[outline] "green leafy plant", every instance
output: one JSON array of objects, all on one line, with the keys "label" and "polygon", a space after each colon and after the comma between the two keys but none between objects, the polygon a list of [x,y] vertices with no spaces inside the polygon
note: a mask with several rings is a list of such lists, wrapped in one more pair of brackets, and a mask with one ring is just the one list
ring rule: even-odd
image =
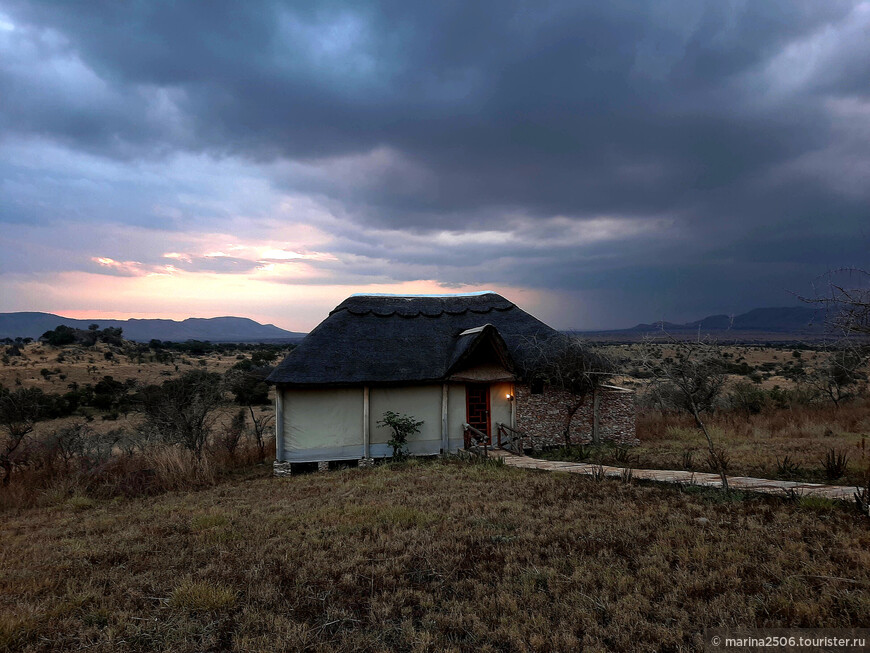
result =
[{"label": "green leafy plant", "polygon": [[424,422],[415,420],[413,417],[391,411],[385,411],[383,415],[382,419],[377,422],[378,426],[389,428],[392,430],[392,438],[387,442],[393,448],[393,459],[398,460],[406,458],[408,454],[406,446],[409,437],[414,434],[419,433],[420,427]]}]

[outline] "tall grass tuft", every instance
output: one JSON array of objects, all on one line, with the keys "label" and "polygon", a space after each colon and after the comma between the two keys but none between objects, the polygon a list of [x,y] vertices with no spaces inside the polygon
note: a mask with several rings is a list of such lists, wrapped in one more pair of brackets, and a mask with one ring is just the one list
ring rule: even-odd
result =
[{"label": "tall grass tuft", "polygon": [[214,583],[186,580],[173,591],[168,602],[169,607],[192,612],[213,612],[231,608],[235,605],[237,598],[236,592],[230,589]]},{"label": "tall grass tuft", "polygon": [[777,478],[784,479],[792,478],[799,475],[802,472],[800,464],[793,460],[790,455],[786,454],[781,461],[777,456],[776,465],[777,470],[776,474]]},{"label": "tall grass tuft", "polygon": [[849,457],[845,451],[837,451],[832,448],[826,454],[822,464],[823,471],[826,479],[831,482],[843,477],[847,469]]}]

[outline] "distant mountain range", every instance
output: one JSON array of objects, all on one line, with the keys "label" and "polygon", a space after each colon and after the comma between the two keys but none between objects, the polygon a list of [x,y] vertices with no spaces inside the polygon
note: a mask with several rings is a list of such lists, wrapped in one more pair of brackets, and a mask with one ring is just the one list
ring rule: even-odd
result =
[{"label": "distant mountain range", "polygon": [[[271,324],[261,324],[250,319],[237,317],[191,318],[180,321],[165,319],[73,319],[50,313],[33,312],[0,313],[0,338],[30,337],[35,339],[61,324],[85,330],[91,324],[98,324],[101,329],[109,327],[122,328],[124,337],[130,340],[147,342],[153,339],[178,342],[193,340],[217,342],[290,342],[302,339],[306,334],[284,330]],[[804,306],[759,308],[734,316],[721,314],[686,323],[658,322],[638,324],[632,328],[603,331],[581,332],[586,336],[608,339],[637,339],[648,333],[664,331],[675,335],[701,332],[720,336],[728,333],[749,339],[793,339],[805,336],[819,336],[824,334],[824,311]]]},{"label": "distant mountain range", "polygon": [[675,335],[683,336],[700,332],[717,336],[732,336],[739,339],[756,340],[792,340],[805,337],[816,338],[825,335],[825,313],[823,309],[817,309],[805,306],[794,307],[771,307],[754,309],[742,314],[731,316],[723,314],[709,316],[702,319],[686,323],[658,322],[638,324],[628,329],[588,332],[583,332],[584,336],[598,338],[635,340],[645,335],[663,331]]},{"label": "distant mountain range", "polygon": [[754,331],[774,333],[792,333],[817,332],[824,329],[825,310],[800,306],[796,307],[775,307],[754,309],[748,312],[732,316],[723,314],[709,316],[697,321],[681,324],[667,322],[641,323],[628,330],[634,331],[649,331],[656,330],[675,331],[696,330],[709,331]]},{"label": "distant mountain range", "polygon": [[177,342],[192,340],[219,342],[284,342],[300,340],[307,334],[284,330],[271,324],[261,324],[250,319],[237,317],[191,318],[180,321],[165,319],[73,319],[49,313],[35,312],[17,312],[13,313],[0,313],[0,338],[30,337],[36,339],[44,333],[61,325],[87,330],[89,325],[96,324],[101,328],[122,328],[124,337],[129,340],[147,342],[153,339]]}]

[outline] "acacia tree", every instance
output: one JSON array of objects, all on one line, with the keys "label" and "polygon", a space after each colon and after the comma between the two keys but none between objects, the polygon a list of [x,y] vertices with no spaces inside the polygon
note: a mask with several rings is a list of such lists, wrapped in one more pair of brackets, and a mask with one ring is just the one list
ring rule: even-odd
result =
[{"label": "acacia tree", "polygon": [[33,431],[35,423],[44,415],[44,394],[37,388],[19,388],[11,392],[0,386],[0,425],[5,433],[0,443],[0,468],[3,472],[2,485],[8,485],[15,465],[15,456],[21,449],[28,435]]},{"label": "acacia tree", "polygon": [[847,344],[833,350],[826,361],[800,377],[799,381],[828,398],[838,409],[842,402],[852,398],[860,392],[862,385],[868,379],[865,370],[868,360],[866,348]]},{"label": "acacia tree", "polygon": [[273,418],[271,414],[259,416],[255,414],[254,405],[269,404],[269,386],[264,382],[274,368],[268,365],[255,365],[254,358],[259,362],[274,359],[277,354],[269,351],[261,352],[256,350],[252,355],[252,359],[247,359],[238,363],[225,374],[225,382],[229,390],[234,396],[235,402],[248,408],[251,416],[251,432],[254,438],[258,453],[258,461],[262,462],[265,458],[266,435],[269,425]]},{"label": "acacia tree", "polygon": [[264,405],[269,403],[269,387],[265,381],[274,368],[270,366],[254,366],[250,360],[245,360],[236,365],[225,373],[225,380],[227,388],[233,395],[237,404],[244,406]]},{"label": "acacia tree", "polygon": [[716,447],[703,416],[713,411],[726,382],[722,355],[717,344],[709,340],[699,339],[695,341],[679,340],[667,335],[668,355],[657,359],[662,343],[647,338],[641,345],[641,356],[644,367],[651,372],[653,381],[651,391],[656,393],[660,403],[691,415],[697,427],[707,441],[710,464],[720,474],[723,490],[728,491],[727,468],[727,458],[725,452]]},{"label": "acacia tree", "polygon": [[[615,369],[613,362],[601,352],[594,349],[575,336],[559,334],[542,341],[534,339],[529,340],[526,349],[527,353],[521,373],[524,378],[529,384],[541,384],[565,391],[567,398],[562,435],[566,446],[570,446],[571,425],[574,417],[589,396],[594,394],[597,388],[606,382],[612,375]],[[597,429],[593,429],[593,442],[597,444],[599,440]]]}]

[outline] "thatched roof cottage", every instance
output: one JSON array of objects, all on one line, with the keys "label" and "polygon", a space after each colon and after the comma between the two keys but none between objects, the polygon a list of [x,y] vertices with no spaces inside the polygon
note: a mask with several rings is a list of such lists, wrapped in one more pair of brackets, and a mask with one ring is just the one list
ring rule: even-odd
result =
[{"label": "thatched roof cottage", "polygon": [[528,345],[543,342],[559,333],[495,292],[440,296],[353,295],[344,301],[295,348],[267,379],[276,386],[276,472],[290,472],[290,463],[365,460],[391,455],[389,430],[377,425],[386,410],[406,414],[423,421],[420,431],[407,446],[412,455],[432,455],[456,450],[466,445],[467,424],[490,440],[496,439],[499,424],[515,430],[525,424],[538,429],[542,420],[523,413],[518,396],[529,396],[531,391],[519,383],[519,373],[531,352]]}]

